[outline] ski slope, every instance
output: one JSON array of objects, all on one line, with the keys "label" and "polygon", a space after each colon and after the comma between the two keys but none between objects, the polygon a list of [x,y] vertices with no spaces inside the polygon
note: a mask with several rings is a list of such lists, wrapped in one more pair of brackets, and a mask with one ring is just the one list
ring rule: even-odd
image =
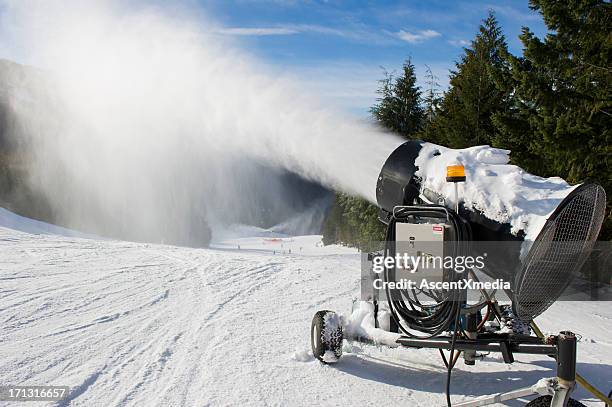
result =
[{"label": "ski slope", "polygon": [[[344,355],[335,366],[323,366],[309,354],[309,329],[312,316],[320,308],[349,313],[352,299],[359,294],[359,256],[354,250],[340,247],[321,247],[319,236],[292,237],[262,236],[226,240],[209,249],[192,249],[169,246],[82,238],[47,234],[32,234],[0,226],[0,384],[68,385],[71,389],[69,397],[58,405],[83,406],[334,405],[444,406],[445,370],[436,351],[381,348],[346,342]],[[609,303],[557,303],[539,320],[548,333],[570,328],[581,335],[579,346],[579,372],[607,393],[612,387],[612,308]],[[459,362],[452,381],[453,401],[534,384],[539,378],[554,376],[554,362],[546,357],[516,355],[519,362],[508,366],[495,354],[471,367]],[[588,405],[600,406],[581,388],[575,396]],[[516,401],[506,405],[519,406],[525,403]]]}]

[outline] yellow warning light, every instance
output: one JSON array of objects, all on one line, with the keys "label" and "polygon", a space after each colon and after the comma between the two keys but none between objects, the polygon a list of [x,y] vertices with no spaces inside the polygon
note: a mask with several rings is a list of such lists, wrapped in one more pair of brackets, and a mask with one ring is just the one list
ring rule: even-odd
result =
[{"label": "yellow warning light", "polygon": [[447,166],[447,173],[446,178],[447,182],[464,182],[466,179],[465,173],[465,169],[463,165],[449,165],[451,166]]}]

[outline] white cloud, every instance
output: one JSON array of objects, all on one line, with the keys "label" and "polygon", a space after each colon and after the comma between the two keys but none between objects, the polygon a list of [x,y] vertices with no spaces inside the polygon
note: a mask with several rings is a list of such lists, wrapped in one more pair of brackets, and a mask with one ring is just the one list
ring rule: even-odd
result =
[{"label": "white cloud", "polygon": [[215,33],[224,35],[243,36],[268,36],[291,35],[303,33],[311,33],[337,36],[357,40],[374,40],[378,38],[376,33],[368,31],[356,29],[352,30],[343,30],[319,25],[305,24],[285,24],[271,27],[225,27],[215,30]]},{"label": "white cloud", "polygon": [[426,29],[428,30],[423,30],[413,33],[407,31],[401,30],[396,34],[398,38],[402,39],[404,41],[411,43],[419,43],[427,40],[433,38],[441,36],[441,33],[431,29]]},{"label": "white cloud", "polygon": [[335,35],[343,37],[357,37],[358,34],[350,31],[345,31],[333,28],[323,26],[306,24],[304,25],[297,25],[293,27],[300,32],[312,32],[316,33],[325,34]]},{"label": "white cloud", "polygon": [[[315,95],[327,106],[331,106],[366,119],[370,117],[369,108],[374,105],[378,96],[375,92],[379,86],[379,80],[383,78],[383,68],[374,63],[362,63],[346,61],[322,61],[308,65],[277,66],[279,76],[287,75]],[[429,65],[439,84],[439,92],[445,91],[448,87],[448,79],[449,71],[453,66],[453,61],[441,63],[433,63]],[[416,64],[417,83],[423,92],[428,88],[426,74],[425,65],[413,60]],[[394,65],[384,67],[391,72],[401,69],[401,60]]]},{"label": "white cloud", "polygon": [[463,39],[460,39],[456,40],[449,40],[448,43],[454,46],[461,47],[466,47],[470,45],[470,41],[468,41]]},{"label": "white cloud", "polygon": [[233,36],[276,36],[302,34],[314,34],[334,36],[345,38],[354,41],[372,43],[388,43],[390,40],[389,36],[395,37],[394,33],[376,31],[364,26],[357,25],[342,29],[319,25],[311,24],[283,24],[270,27],[222,27],[212,31],[217,34]]},{"label": "white cloud", "polygon": [[382,76],[381,68],[374,64],[364,64],[355,62],[339,61],[322,61],[314,64],[283,67],[283,72],[317,96],[326,106],[331,106],[343,111],[363,117],[369,117],[368,109],[376,102],[376,90],[379,86],[378,81]]}]

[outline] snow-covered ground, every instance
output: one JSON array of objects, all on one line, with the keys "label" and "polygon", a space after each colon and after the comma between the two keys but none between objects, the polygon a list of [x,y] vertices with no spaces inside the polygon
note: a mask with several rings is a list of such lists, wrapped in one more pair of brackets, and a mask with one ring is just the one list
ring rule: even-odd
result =
[{"label": "snow-covered ground", "polygon": [[[431,406],[444,405],[445,370],[436,351],[387,349],[346,342],[344,356],[334,366],[323,366],[309,354],[309,329],[312,316],[319,309],[331,309],[347,313],[351,310],[351,299],[359,294],[359,256],[354,250],[340,247],[321,247],[319,236],[290,237],[261,233],[249,238],[228,237],[209,250],[41,234],[31,234],[0,226],[0,384],[70,385],[70,397],[59,405],[100,406],[130,405],[141,406],[269,405],[384,405]],[[612,308],[609,303],[557,303],[538,320],[548,333],[570,328],[582,336],[579,345],[579,372],[607,393],[612,387]],[[458,365],[453,374],[452,389],[454,401],[534,384],[539,378],[554,376],[554,362],[545,356],[517,356],[518,363],[506,366],[496,354],[473,366]],[[600,405],[581,388],[575,396],[590,405]],[[516,407],[525,403],[516,401],[506,404]]]}]

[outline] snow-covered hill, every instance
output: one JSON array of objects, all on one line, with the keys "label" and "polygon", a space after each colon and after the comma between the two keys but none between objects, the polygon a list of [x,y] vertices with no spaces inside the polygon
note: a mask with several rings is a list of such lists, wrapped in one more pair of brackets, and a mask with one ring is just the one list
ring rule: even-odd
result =
[{"label": "snow-covered hill", "polygon": [[71,237],[94,238],[98,237],[91,235],[65,228],[37,220],[24,217],[0,207],[0,226],[18,231],[34,234],[45,234],[58,235]]},{"label": "snow-covered hill", "polygon": [[[444,404],[444,369],[437,352],[424,350],[384,349],[347,342],[345,354],[335,366],[323,366],[309,355],[309,327],[314,312],[327,308],[349,313],[352,299],[359,291],[359,255],[351,249],[321,246],[319,236],[232,238],[218,243],[215,249],[194,249],[116,241],[93,240],[48,234],[34,235],[0,226],[0,384],[70,385],[70,398],[59,405],[92,406],[315,405],[380,405],[435,406]],[[540,320],[545,330],[552,332],[570,328],[582,336],[579,345],[579,372],[607,392],[612,386],[612,310],[609,303],[555,304]],[[554,374],[554,361],[542,356],[517,356],[518,363],[506,366],[496,354],[471,367],[460,363],[453,375],[452,390],[457,400],[528,385]],[[582,388],[576,396],[597,405]]]}]

